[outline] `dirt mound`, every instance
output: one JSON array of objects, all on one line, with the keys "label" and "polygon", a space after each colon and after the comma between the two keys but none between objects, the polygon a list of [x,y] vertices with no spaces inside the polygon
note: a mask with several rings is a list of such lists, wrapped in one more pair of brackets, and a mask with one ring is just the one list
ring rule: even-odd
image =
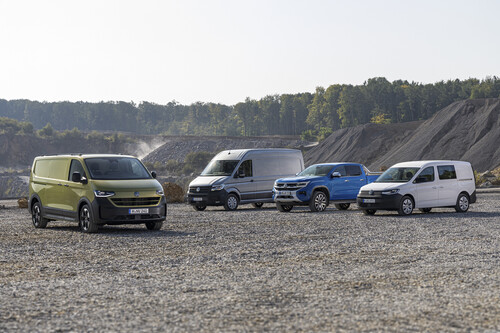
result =
[{"label": "dirt mound", "polygon": [[162,184],[162,185],[167,202],[168,203],[182,203],[184,200],[184,191],[182,187],[174,183],[168,182],[166,182]]},{"label": "dirt mound", "polygon": [[324,141],[305,155],[306,165],[322,162],[339,161],[352,161],[364,163],[372,170],[379,170],[381,166],[389,166],[398,162],[413,160],[450,159],[470,161],[477,171],[492,170],[500,165],[500,99],[476,99],[456,102],[443,109],[424,122],[381,125],[368,124],[336,131]]},{"label": "dirt mound", "polygon": [[166,143],[150,153],[142,160],[145,162],[166,162],[170,160],[176,160],[180,162],[184,161],[186,155],[191,152],[196,152],[203,151],[216,153],[223,150],[232,149],[270,148],[302,148],[311,143],[302,141],[296,137],[217,137],[213,136],[199,137],[184,137],[165,137]]},{"label": "dirt mound", "polygon": [[[342,161],[361,162],[368,166],[378,159],[382,155],[388,152],[396,146],[401,144],[406,139],[423,123],[421,122],[407,122],[409,123],[391,124],[367,124],[335,131],[326,139],[317,146],[311,149],[305,156],[305,164],[310,165],[316,163]],[[371,170],[378,171],[380,166]]]}]

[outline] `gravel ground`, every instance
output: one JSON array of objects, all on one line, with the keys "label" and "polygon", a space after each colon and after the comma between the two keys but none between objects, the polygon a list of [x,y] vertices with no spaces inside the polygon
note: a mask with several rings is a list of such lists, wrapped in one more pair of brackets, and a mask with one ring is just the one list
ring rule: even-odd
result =
[{"label": "gravel ground", "polygon": [[15,208],[16,201],[0,201],[6,208],[0,210],[0,331],[319,331],[463,331],[467,330],[500,331],[500,193],[480,193],[476,204],[465,215],[441,208],[430,214],[417,213],[409,217],[400,217],[390,211],[371,218],[352,208],[347,211],[328,210],[323,213],[311,213],[304,209],[295,209],[290,213],[279,213],[270,204],[259,210],[246,206],[235,212],[226,212],[217,207],[198,212],[183,204],[170,204],[168,220],[161,231],[148,231],[142,226],[106,226],[94,235],[80,234],[76,225],[65,222],[50,222],[47,229],[35,229],[26,210]]}]

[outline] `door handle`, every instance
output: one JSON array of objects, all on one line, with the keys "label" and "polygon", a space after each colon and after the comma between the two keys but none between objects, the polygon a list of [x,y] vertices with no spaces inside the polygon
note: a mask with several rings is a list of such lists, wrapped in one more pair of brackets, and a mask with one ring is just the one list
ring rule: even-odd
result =
[{"label": "door handle", "polygon": [[349,180],[345,180],[345,182],[349,182]]},{"label": "door handle", "polygon": [[61,182],[60,184],[59,182],[58,186],[62,186]]},{"label": "door handle", "polygon": [[435,186],[433,186],[432,189],[437,189],[437,187]]},{"label": "door handle", "polygon": [[67,184],[63,185],[66,187],[69,187],[69,185]]},{"label": "door handle", "polygon": [[250,179],[250,182],[254,182],[253,178],[251,181]]},{"label": "door handle", "polygon": [[445,187],[441,186],[439,188],[441,189]]}]

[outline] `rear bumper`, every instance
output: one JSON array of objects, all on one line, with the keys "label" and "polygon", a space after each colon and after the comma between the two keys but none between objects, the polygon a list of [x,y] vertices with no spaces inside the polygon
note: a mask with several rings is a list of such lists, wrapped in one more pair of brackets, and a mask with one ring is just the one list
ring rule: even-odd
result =
[{"label": "rear bumper", "polygon": [[[161,222],[166,219],[167,211],[167,206],[165,197],[162,197],[159,204],[157,206],[141,207],[117,207],[110,202],[107,198],[95,198],[92,204],[92,209],[94,218],[97,224],[138,224],[148,222]],[[148,208],[148,213],[144,214],[130,214],[128,209],[135,209],[138,208]]]},{"label": "rear bumper", "polygon": [[[371,209],[380,210],[397,210],[399,207],[401,201],[402,195],[398,194],[390,195],[366,196],[358,196],[356,200],[357,206],[363,210]],[[365,202],[367,201],[371,201],[374,200],[374,202]]]}]

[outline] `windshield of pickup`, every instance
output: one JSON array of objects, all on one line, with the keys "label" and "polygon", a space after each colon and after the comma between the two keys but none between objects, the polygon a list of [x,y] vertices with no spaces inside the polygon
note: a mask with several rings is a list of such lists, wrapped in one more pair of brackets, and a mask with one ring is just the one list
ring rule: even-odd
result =
[{"label": "windshield of pickup", "polygon": [[129,157],[97,157],[95,158],[89,158],[83,159],[86,165],[92,179],[103,180],[119,180],[142,179],[150,179],[152,178],[148,171],[138,159]]},{"label": "windshield of pickup", "polygon": [[314,165],[307,168],[298,174],[298,176],[326,176],[331,170],[334,166],[330,165]]},{"label": "windshield of pickup", "polygon": [[415,174],[417,173],[420,168],[416,167],[400,167],[396,168],[391,168],[387,170],[380,176],[378,178],[375,182],[380,183],[388,182],[390,183],[395,182],[399,183],[400,182],[407,182],[412,179]]},{"label": "windshield of pickup", "polygon": [[237,160],[212,160],[203,171],[200,176],[230,176],[233,172],[235,168],[239,161]]}]

